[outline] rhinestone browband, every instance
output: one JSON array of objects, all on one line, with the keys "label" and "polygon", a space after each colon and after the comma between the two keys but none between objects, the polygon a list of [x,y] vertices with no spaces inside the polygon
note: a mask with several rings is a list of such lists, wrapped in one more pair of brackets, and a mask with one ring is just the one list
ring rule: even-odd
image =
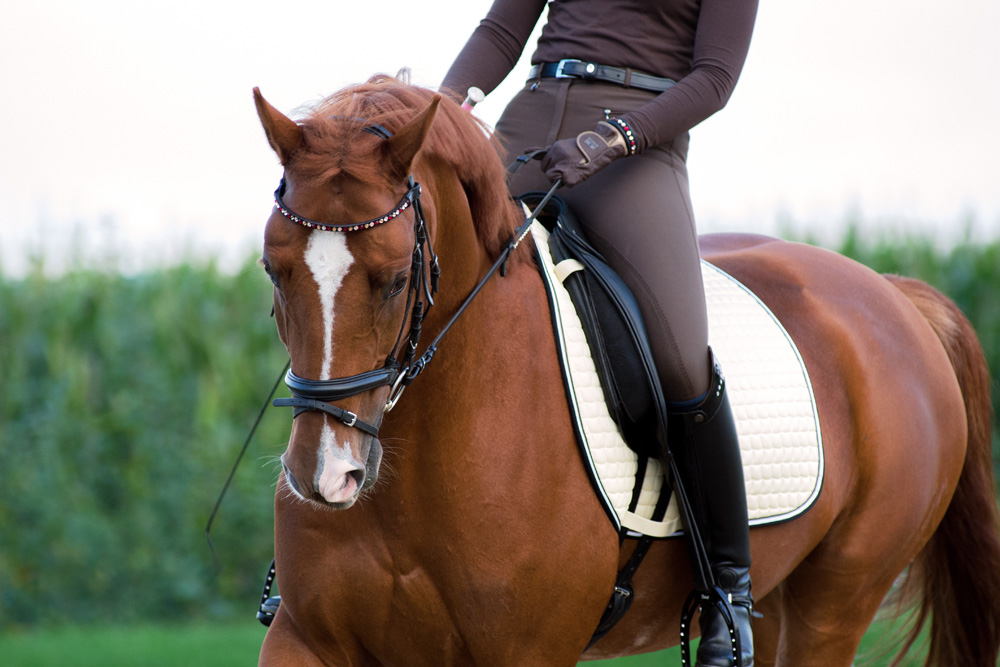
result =
[{"label": "rhinestone browband", "polygon": [[285,187],[285,181],[283,177],[274,194],[274,207],[282,215],[291,221],[311,229],[317,229],[323,231],[333,231],[348,232],[369,229],[388,222],[399,216],[405,210],[411,206],[415,196],[418,197],[420,192],[420,184],[415,184],[405,193],[397,206],[390,212],[382,216],[361,222],[342,225],[334,225],[322,223],[305,218],[293,212],[284,204],[282,197]]}]

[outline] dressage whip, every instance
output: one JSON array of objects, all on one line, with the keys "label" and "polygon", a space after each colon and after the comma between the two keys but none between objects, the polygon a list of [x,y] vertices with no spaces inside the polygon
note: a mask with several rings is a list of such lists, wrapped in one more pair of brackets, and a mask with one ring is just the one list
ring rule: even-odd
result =
[{"label": "dressage whip", "polygon": [[226,481],[211,512],[205,528],[206,539],[210,548],[217,573],[221,571],[221,564],[211,539],[210,532],[215,518],[220,508],[223,499],[234,477],[236,471],[255,433],[272,398],[290,367],[290,359],[285,365],[273,386],[267,398],[264,402],[254,423],[234,463]]}]

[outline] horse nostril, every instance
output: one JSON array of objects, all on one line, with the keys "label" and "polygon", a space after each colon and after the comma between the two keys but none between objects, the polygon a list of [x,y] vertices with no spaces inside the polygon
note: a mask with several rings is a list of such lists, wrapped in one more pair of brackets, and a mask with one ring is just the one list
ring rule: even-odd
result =
[{"label": "horse nostril", "polygon": [[298,495],[301,497],[305,497],[297,481],[294,476],[288,468],[288,467],[282,464],[285,476],[286,482],[291,489]]}]

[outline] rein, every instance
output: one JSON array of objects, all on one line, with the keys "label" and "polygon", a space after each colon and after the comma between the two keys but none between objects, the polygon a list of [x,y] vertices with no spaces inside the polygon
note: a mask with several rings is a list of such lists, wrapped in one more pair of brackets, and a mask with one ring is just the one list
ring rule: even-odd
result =
[{"label": "rein", "polygon": [[412,383],[415,378],[422,372],[433,357],[441,340],[463,313],[468,306],[494,274],[499,270],[502,276],[506,274],[506,266],[510,256],[526,235],[536,217],[562,183],[560,178],[546,194],[534,210],[515,231],[495,262],[434,339],[421,357],[417,359],[397,383],[400,387],[394,396],[390,395],[390,400],[385,409],[386,413],[392,409],[405,387]]}]

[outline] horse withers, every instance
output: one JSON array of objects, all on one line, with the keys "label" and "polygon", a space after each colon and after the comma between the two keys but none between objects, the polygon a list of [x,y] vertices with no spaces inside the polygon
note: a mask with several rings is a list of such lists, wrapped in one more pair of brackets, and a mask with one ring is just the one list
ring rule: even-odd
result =
[{"label": "horse withers", "polygon": [[[262,264],[273,281],[276,328],[291,357],[290,381],[296,413],[276,495],[275,551],[282,602],[261,649],[262,665],[574,665],[577,661],[654,651],[677,643],[680,609],[692,584],[685,546],[679,539],[656,542],[636,576],[634,604],[620,625],[584,652],[635,541],[622,544],[591,488],[575,443],[543,284],[527,247],[511,252],[501,273],[484,282],[522,218],[508,196],[499,154],[475,119],[450,100],[385,76],[333,94],[297,124],[255,94],[259,117],[285,171],[279,201],[266,226]],[[989,377],[976,335],[954,304],[922,282],[881,276],[832,252],[757,236],[719,235],[702,239],[703,256],[757,292],[795,340],[813,383],[824,441],[825,477],[817,503],[799,519],[751,529],[754,591],[762,617],[755,625],[758,665],[849,665],[881,602],[905,570],[901,589],[931,623],[928,665],[995,665],[1000,644],[1000,532],[991,463]]]}]

